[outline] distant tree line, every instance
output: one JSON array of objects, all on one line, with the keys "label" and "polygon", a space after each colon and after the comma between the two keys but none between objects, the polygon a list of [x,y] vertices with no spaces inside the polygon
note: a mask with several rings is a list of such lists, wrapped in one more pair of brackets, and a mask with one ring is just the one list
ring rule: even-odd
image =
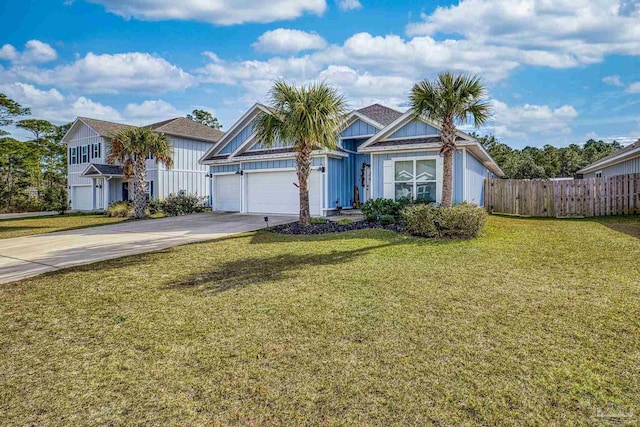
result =
[{"label": "distant tree line", "polygon": [[[52,210],[64,211],[67,205],[66,177],[67,171],[66,150],[60,141],[71,124],[57,126],[45,120],[35,119],[15,119],[32,114],[30,110],[0,92],[0,212]],[[29,132],[33,136],[28,141],[20,141],[12,137],[4,128],[13,125]]]},{"label": "distant tree line", "polygon": [[621,144],[617,141],[607,142],[600,140],[589,139],[584,145],[571,144],[566,147],[558,148],[547,144],[540,148],[528,146],[520,150],[512,148],[501,142],[493,135],[480,136],[473,134],[481,143],[505,173],[505,178],[520,179],[538,179],[564,177],[574,177],[578,170],[622,148]]}]

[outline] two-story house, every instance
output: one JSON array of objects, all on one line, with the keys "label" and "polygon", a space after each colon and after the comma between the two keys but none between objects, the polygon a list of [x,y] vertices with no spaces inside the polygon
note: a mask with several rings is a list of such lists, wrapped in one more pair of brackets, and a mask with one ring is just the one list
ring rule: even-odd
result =
[{"label": "two-story house", "polygon": [[[133,192],[123,174],[121,165],[108,165],[106,161],[109,150],[109,136],[129,125],[82,117],[78,117],[61,141],[67,145],[68,155],[68,191],[70,208],[74,210],[104,210],[113,202],[132,199]],[[207,167],[197,162],[225,133],[186,118],[176,118],[149,125],[154,131],[163,133],[169,136],[173,150],[173,168],[167,168],[150,157],[147,161],[147,188],[150,198],[162,199],[173,193],[184,192],[206,197],[210,201],[210,189]]]},{"label": "two-story house", "polygon": [[[377,104],[351,112],[341,133],[335,150],[317,150],[313,155],[309,186],[310,213],[316,216],[325,215],[338,207],[348,208],[373,198],[399,199],[404,198],[441,202],[443,180],[440,131],[439,125],[423,117],[416,118],[409,112],[405,113]],[[290,143],[284,141],[267,148],[258,138],[254,130],[254,119],[262,112],[269,113],[269,109],[257,103],[240,118],[202,158],[201,162],[209,166],[212,177],[211,190],[213,210],[258,213],[296,214],[300,211],[294,153]],[[458,132],[456,152],[454,158],[454,202],[469,202],[482,206],[484,202],[484,178],[502,176],[503,172],[478,141],[464,132]]]}]

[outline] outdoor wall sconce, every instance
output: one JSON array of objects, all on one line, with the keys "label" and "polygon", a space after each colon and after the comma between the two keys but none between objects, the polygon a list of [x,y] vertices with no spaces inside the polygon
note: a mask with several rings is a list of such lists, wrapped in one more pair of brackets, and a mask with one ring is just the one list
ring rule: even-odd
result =
[{"label": "outdoor wall sconce", "polygon": [[212,178],[213,176],[213,175],[208,173],[208,174],[205,175],[206,178]]},{"label": "outdoor wall sconce", "polygon": [[318,169],[319,172],[321,173],[325,173],[325,169],[326,170],[324,166],[320,166]]},{"label": "outdoor wall sconce", "polygon": [[235,174],[243,176],[244,175],[244,171],[243,170],[239,170],[235,172]]}]

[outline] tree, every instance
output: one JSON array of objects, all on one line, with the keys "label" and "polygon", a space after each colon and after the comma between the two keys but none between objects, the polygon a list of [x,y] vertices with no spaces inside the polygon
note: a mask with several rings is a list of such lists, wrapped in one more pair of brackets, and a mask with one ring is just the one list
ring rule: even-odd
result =
[{"label": "tree", "polygon": [[24,119],[20,120],[16,123],[16,127],[18,127],[30,131],[34,136],[36,142],[38,143],[44,138],[49,138],[55,135],[57,131],[58,127],[46,120],[36,119]]},{"label": "tree", "polygon": [[464,124],[472,121],[475,127],[480,127],[490,119],[492,112],[492,106],[486,101],[486,89],[478,77],[470,75],[455,75],[449,72],[440,73],[435,81],[424,80],[414,85],[411,92],[410,99],[411,109],[416,116],[424,116],[441,124],[441,132],[442,144],[440,152],[443,157],[443,175],[442,206],[448,208],[452,207],[453,183],[453,156],[456,149],[457,123]]},{"label": "tree", "polygon": [[216,129],[221,129],[222,125],[217,118],[213,116],[210,112],[203,110],[195,109],[191,114],[187,114],[186,118]]},{"label": "tree", "polygon": [[[18,116],[27,115],[32,114],[29,108],[22,107],[19,103],[7,97],[4,93],[0,93],[0,127],[8,126],[14,123],[14,118]],[[0,136],[9,134],[9,133],[0,129]]]},{"label": "tree", "polygon": [[270,113],[263,112],[257,118],[255,127],[257,138],[267,146],[271,146],[278,141],[292,141],[296,159],[296,166],[300,199],[300,224],[305,225],[310,225],[309,193],[308,184],[313,150],[326,149],[333,149],[337,148],[338,133],[343,124],[346,113],[346,103],[343,96],[339,94],[335,88],[324,82],[297,87],[288,84],[283,81],[276,81],[269,94]]},{"label": "tree", "polygon": [[154,132],[148,128],[127,127],[110,136],[111,147],[106,160],[108,164],[118,164],[122,165],[125,179],[132,180],[134,189],[134,218],[142,218],[145,214],[147,202],[146,195],[146,160],[148,155],[152,155],[156,160],[169,168],[173,166],[172,149],[168,137],[164,134]]}]

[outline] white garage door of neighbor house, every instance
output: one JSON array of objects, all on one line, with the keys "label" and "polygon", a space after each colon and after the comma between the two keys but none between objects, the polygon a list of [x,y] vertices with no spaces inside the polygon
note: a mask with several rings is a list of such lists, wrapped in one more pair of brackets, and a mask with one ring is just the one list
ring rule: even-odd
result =
[{"label": "white garage door of neighbor house", "polygon": [[[299,189],[295,184],[299,183],[295,171],[281,171],[279,172],[259,172],[247,173],[247,194],[248,212],[257,213],[291,214],[295,215],[299,213]],[[315,216],[321,215],[322,174],[312,170],[309,181],[309,197],[311,214]]]},{"label": "white garage door of neighbor house", "polygon": [[241,210],[240,199],[241,195],[240,188],[240,175],[233,174],[231,175],[218,175],[214,177],[214,192],[213,196],[214,204],[214,210],[221,211],[228,211],[237,212]]},{"label": "white garage door of neighbor house", "polygon": [[93,201],[92,186],[73,186],[72,210],[93,210]]}]

